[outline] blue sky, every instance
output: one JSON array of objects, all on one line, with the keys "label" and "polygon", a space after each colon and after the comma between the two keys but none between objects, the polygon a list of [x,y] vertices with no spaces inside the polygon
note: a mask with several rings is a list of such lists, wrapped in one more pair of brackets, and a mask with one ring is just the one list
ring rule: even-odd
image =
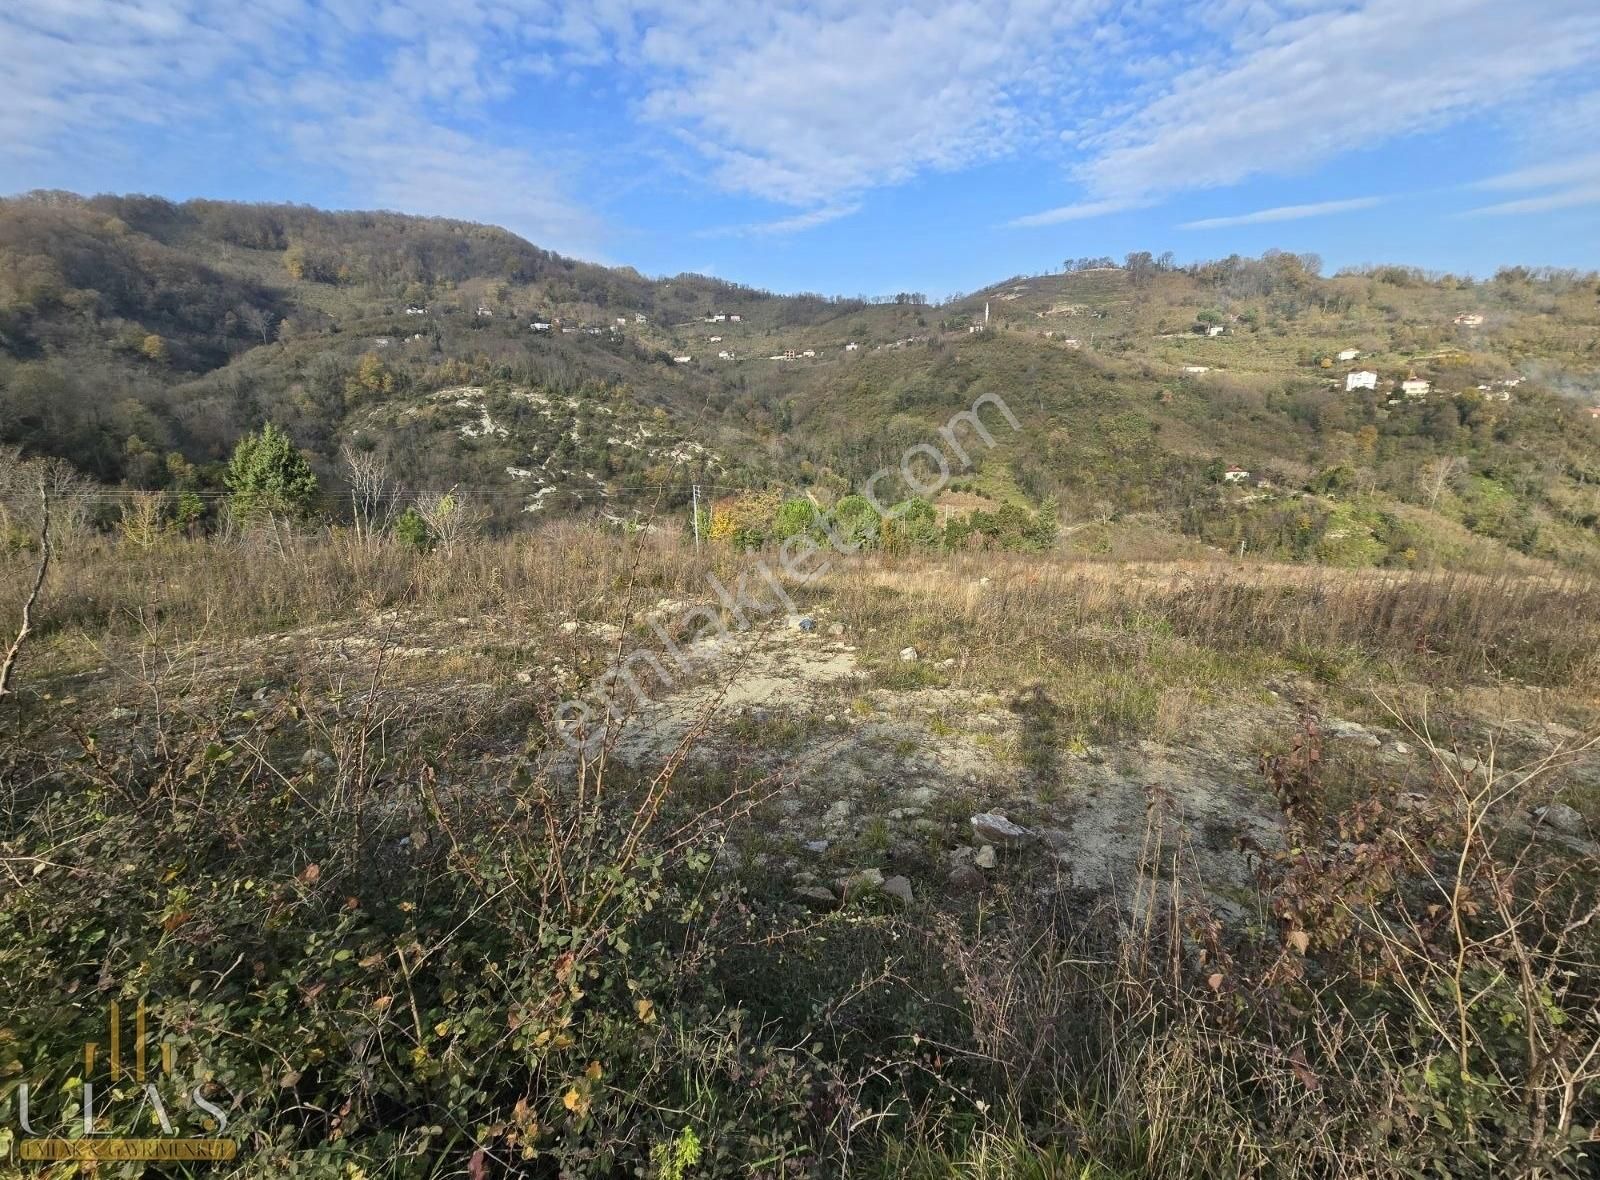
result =
[{"label": "blue sky", "polygon": [[551,249],[656,274],[695,270],[775,289],[852,294],[914,289],[938,296],[1057,266],[1067,257],[1172,249],[1181,260],[1280,248],[1320,253],[1330,266],[1386,260],[1483,275],[1508,262],[1600,268],[1600,4],[1592,0],[1221,0],[1207,5],[1150,0],[993,0],[688,2],[684,0],[392,0],[12,0],[0,10],[0,192],[44,187],[384,208],[498,222]]}]

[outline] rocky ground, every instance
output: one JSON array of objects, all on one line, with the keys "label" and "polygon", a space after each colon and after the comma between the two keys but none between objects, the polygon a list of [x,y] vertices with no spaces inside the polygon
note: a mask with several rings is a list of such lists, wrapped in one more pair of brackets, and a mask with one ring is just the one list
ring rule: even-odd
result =
[{"label": "rocky ground", "polygon": [[[831,905],[865,888],[908,898],[981,889],[993,872],[1024,872],[1037,888],[1087,897],[1133,896],[1143,866],[1158,863],[1203,887],[1220,913],[1244,918],[1259,857],[1284,848],[1285,818],[1260,769],[1263,752],[1287,746],[1309,707],[1317,711],[1330,784],[1376,777],[1418,797],[1464,782],[1537,780],[1509,826],[1591,857],[1599,853],[1583,811],[1600,798],[1600,749],[1575,725],[1507,712],[1506,694],[1458,694],[1441,713],[1449,723],[1432,744],[1417,715],[1380,724],[1332,713],[1324,686],[1287,676],[1239,697],[1202,701],[1157,733],[1093,744],[1063,730],[1050,684],[974,685],[955,656],[936,659],[909,647],[882,654],[881,638],[824,609],[688,646],[693,671],[660,685],[641,673],[647,699],[635,704],[613,672],[636,643],[614,624],[567,619],[542,639],[524,636],[491,620],[392,612],[225,643],[191,642],[104,655],[107,662],[51,681],[52,697],[87,723],[132,739],[153,733],[172,702],[227,697],[263,708],[314,687],[334,714],[394,716],[472,743],[486,784],[531,759],[555,770],[572,758],[562,746],[529,744],[553,701],[609,683],[626,711],[609,744],[610,758],[649,773],[683,750],[682,780],[741,773],[762,783],[756,825],[733,835],[722,854],[725,865],[757,865],[784,881],[808,904]],[[941,675],[920,688],[885,687],[888,670],[931,663]],[[663,618],[678,605],[664,600],[643,615]]]}]

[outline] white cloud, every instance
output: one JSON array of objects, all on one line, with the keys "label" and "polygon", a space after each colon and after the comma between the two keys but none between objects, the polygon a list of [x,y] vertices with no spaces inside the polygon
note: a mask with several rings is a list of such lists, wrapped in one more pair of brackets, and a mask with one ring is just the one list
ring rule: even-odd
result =
[{"label": "white cloud", "polygon": [[301,158],[321,160],[356,180],[354,188],[362,202],[397,211],[487,222],[504,226],[543,246],[594,257],[601,236],[599,220],[566,198],[562,172],[520,150],[496,146],[478,138],[389,111],[371,110],[320,121],[300,120],[286,130]]},{"label": "white cloud", "polygon": [[[1200,16],[1220,28],[1236,15],[1242,21],[1231,45],[1215,60],[1178,72],[1158,95],[1078,140],[1090,155],[1074,172],[1086,195],[1067,210],[1115,210],[1121,202],[1158,200],[1176,192],[1233,185],[1257,176],[1305,172],[1355,151],[1495,110],[1532,94],[1546,81],[1600,59],[1600,10],[1589,0],[1527,0],[1513,7],[1496,0],[1312,0],[1274,5],[1239,0],[1232,15],[1211,11]],[[1064,219],[1047,213],[1017,219],[1013,225],[1038,225]]]},{"label": "white cloud", "polygon": [[647,80],[639,108],[643,118],[677,131],[708,162],[714,182],[726,189],[799,206],[836,204],[874,186],[897,183],[923,172],[956,170],[1013,151],[1031,134],[1049,131],[1032,99],[1052,85],[1051,59],[1066,68],[1075,58],[1063,49],[1063,39],[1097,9],[1103,0],[992,0],[935,0],[915,6],[791,3],[721,9],[704,24],[701,8],[657,12],[658,21],[631,43],[622,35],[618,52],[645,67]]},{"label": "white cloud", "polygon": [[1516,191],[1590,180],[1600,176],[1600,152],[1524,168],[1489,177],[1474,183],[1473,188],[1489,190]]},{"label": "white cloud", "polygon": [[[733,233],[795,233],[848,215],[871,189],[1014,156],[1060,162],[1079,190],[1008,224],[1043,227],[1149,205],[1175,193],[1316,168],[1349,153],[1539,96],[1541,85],[1600,61],[1600,7],[1590,0],[1227,0],[1202,7],[1170,0],[880,0],[785,0],[712,6],[698,0],[389,0],[378,6],[348,0],[13,0],[0,7],[0,35],[10,69],[0,110],[0,154],[37,172],[70,151],[94,159],[133,126],[152,126],[177,146],[196,124],[237,125],[241,148],[269,153],[275,138],[301,168],[334,168],[359,199],[502,218],[558,249],[591,243],[599,227],[578,208],[583,173],[595,169],[640,182],[639,159],[666,158],[680,178],[783,206],[773,218]],[[1527,202],[1577,202],[1600,181],[1553,152],[1516,181],[1498,177],[1504,212],[1532,211]],[[592,112],[603,97],[612,138],[588,136],[584,160],[561,150],[567,117]],[[557,101],[531,107],[524,89],[536,81]],[[503,102],[522,107],[509,126],[491,121]],[[1572,114],[1568,137],[1587,134],[1594,120]]]},{"label": "white cloud", "polygon": [[1120,198],[1076,203],[1018,217],[1006,223],[1010,227],[1037,227],[1093,218],[1134,208],[1145,203]]},{"label": "white cloud", "polygon": [[[1590,152],[1498,174],[1476,182],[1472,187],[1480,190],[1500,192],[1522,192],[1532,194],[1467,210],[1467,215],[1516,215],[1548,212],[1600,203],[1600,153]],[[1574,139],[1587,147],[1592,135],[1587,133]],[[1534,193],[1542,188],[1554,191]],[[1561,146],[1551,143],[1550,148]]]},{"label": "white cloud", "polygon": [[249,5],[213,0],[25,0],[0,8],[0,35],[11,69],[0,110],[0,153],[39,164],[127,152],[127,128],[143,126],[180,141],[198,128],[226,127],[251,163],[288,149],[293,167],[335,171],[356,201],[404,210],[498,221],[553,249],[594,251],[599,222],[570,199],[570,163],[549,150],[520,148],[496,137],[479,116],[483,104],[510,95],[515,80],[544,66],[537,55],[522,56],[517,38],[495,39],[506,26],[505,11],[466,4],[446,10],[429,9],[416,0],[397,0],[375,14],[351,0],[271,0]]},{"label": "white cloud", "polygon": [[1600,180],[1593,184],[1573,187],[1553,193],[1517,199],[1481,207],[1468,211],[1471,215],[1504,215],[1538,213],[1548,212],[1600,203]]},{"label": "white cloud", "polygon": [[776,236],[802,232],[850,216],[859,211],[861,205],[857,202],[841,204],[826,205],[783,218],[737,226],[718,228],[704,231],[701,236],[710,237],[743,237]]},{"label": "white cloud", "polygon": [[1194,69],[1177,78],[1167,93],[1099,140],[1097,156],[1082,168],[1082,176],[1093,194],[1146,195],[1233,184],[1256,175],[1292,172],[1326,162],[1341,154],[1486,110],[1526,92],[1538,80],[1600,58],[1600,10],[1589,0],[1529,0],[1514,6],[1495,0],[1371,0],[1363,5],[1316,12],[1274,26],[1236,61]]},{"label": "white cloud", "polygon": [[1196,220],[1181,224],[1181,229],[1205,229],[1296,220],[1371,208],[1382,204],[1388,198],[1372,196],[1315,203],[1275,207],[1242,214]]}]

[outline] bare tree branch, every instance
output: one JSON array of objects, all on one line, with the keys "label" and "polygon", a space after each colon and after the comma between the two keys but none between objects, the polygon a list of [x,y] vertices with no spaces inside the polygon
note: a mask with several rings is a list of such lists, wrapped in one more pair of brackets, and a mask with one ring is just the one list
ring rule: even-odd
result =
[{"label": "bare tree branch", "polygon": [[0,700],[12,693],[11,683],[17,658],[32,629],[32,614],[39,597],[48,572],[52,553],[52,545],[50,533],[50,490],[51,485],[45,465],[33,465],[37,476],[37,492],[40,510],[39,559],[30,591],[23,605],[19,629],[0,664]]}]

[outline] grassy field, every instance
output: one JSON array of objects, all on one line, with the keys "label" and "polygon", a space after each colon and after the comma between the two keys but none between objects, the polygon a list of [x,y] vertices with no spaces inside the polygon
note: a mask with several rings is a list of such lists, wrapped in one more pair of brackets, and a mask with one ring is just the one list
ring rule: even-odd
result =
[{"label": "grassy field", "polygon": [[[1593,922],[1600,795],[1600,587],[1556,574],[1350,571],[1256,562],[995,555],[844,558],[744,628],[710,588],[752,579],[760,555],[563,524],[429,555],[336,532],[126,545],[88,536],[65,543],[44,586],[0,726],[0,1113],[29,1085],[36,1131],[80,1138],[85,1041],[97,1042],[98,1130],[159,1132],[135,1085],[105,1075],[107,1005],[140,1003],[173,1068],[158,1081],[178,1133],[202,1134],[214,1105],[240,1155],[209,1174],[248,1176],[1316,1177],[1589,1175],[1600,1150],[1600,937]],[[601,745],[577,755],[559,738],[559,707],[643,650],[692,645],[685,613],[701,604],[729,630],[694,670],[626,706]],[[34,571],[25,551],[0,570],[0,639],[9,642]],[[970,818],[996,811],[1026,829],[1014,838]],[[13,1118],[0,1122],[0,1150],[28,1140]]]}]

